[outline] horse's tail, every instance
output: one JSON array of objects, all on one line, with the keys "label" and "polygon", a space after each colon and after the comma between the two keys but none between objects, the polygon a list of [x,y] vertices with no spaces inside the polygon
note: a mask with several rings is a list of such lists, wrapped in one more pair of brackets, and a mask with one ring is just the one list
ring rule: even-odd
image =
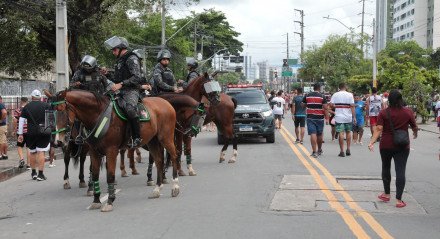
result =
[{"label": "horse's tail", "polygon": [[236,109],[237,105],[237,100],[236,99],[231,97],[232,100],[234,104],[234,109]]}]

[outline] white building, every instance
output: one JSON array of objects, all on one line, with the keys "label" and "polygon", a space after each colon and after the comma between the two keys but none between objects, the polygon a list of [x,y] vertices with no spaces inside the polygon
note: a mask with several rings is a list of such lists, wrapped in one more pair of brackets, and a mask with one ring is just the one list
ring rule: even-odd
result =
[{"label": "white building", "polygon": [[432,21],[433,23],[433,46],[432,44],[433,49],[436,49],[440,47],[440,1],[436,0],[435,2],[434,0],[434,8]]},{"label": "white building", "polygon": [[[435,39],[437,45],[439,40],[434,37],[434,28],[439,29],[439,22],[440,0],[394,0],[392,5],[393,13],[393,40],[396,41],[415,40],[422,48],[432,48]],[[434,16],[436,12],[437,20]],[[440,34],[438,29],[436,34]]]},{"label": "white building", "polygon": [[387,41],[391,40],[392,36],[391,29],[389,29],[391,24],[390,23],[393,14],[391,10],[390,11],[391,2],[394,0],[376,0],[376,23],[374,37],[375,40],[374,43],[378,53],[379,52],[385,48],[386,46]]}]

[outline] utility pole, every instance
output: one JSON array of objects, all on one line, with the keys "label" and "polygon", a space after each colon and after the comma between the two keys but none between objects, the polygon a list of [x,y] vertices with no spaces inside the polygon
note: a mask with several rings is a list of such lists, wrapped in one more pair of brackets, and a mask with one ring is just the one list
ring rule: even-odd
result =
[{"label": "utility pole", "polygon": [[56,85],[56,91],[60,91],[63,90],[69,86],[69,73],[68,50],[67,25],[67,11],[66,0],[57,0],[56,3],[56,70],[57,74]]},{"label": "utility pole", "polygon": [[[293,33],[296,34],[300,35],[301,41],[301,56],[304,52],[304,11],[302,10],[294,9],[294,10],[299,12],[301,16],[301,21],[293,21],[300,24],[301,28],[301,33],[295,32]],[[301,61],[302,63],[302,60]]]},{"label": "utility pole", "polygon": [[364,23],[365,7],[365,0],[360,0],[361,3],[362,1],[362,15],[361,32],[361,49],[364,55]]},{"label": "utility pole", "polygon": [[166,14],[165,1],[166,0],[162,0],[161,3],[161,10],[162,26],[161,43],[161,47],[162,49],[165,48],[166,41],[165,36],[166,23],[165,25]]},{"label": "utility pole", "polygon": [[373,87],[377,87],[377,59],[376,59],[378,43],[377,34],[377,28],[374,17],[373,19]]},{"label": "utility pole", "polygon": [[197,56],[197,22],[195,22],[194,27],[194,57],[196,60]]}]

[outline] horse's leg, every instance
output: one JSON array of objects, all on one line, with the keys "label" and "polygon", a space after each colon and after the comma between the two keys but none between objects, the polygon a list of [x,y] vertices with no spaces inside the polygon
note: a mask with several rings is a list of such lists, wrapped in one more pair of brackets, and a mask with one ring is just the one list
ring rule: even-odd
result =
[{"label": "horse's leg", "polygon": [[121,149],[120,152],[120,163],[121,177],[128,177],[127,173],[125,169],[125,151],[126,151],[125,149]]},{"label": "horse's leg", "polygon": [[[165,163],[163,170],[163,176],[162,183],[165,184],[169,184],[168,180],[166,176],[166,174],[171,163],[169,154],[168,153],[167,151],[166,154],[166,159]],[[162,157],[164,157],[163,154],[163,152],[161,152]]]},{"label": "horse's leg", "polygon": [[155,162],[157,171],[157,177],[156,186],[153,191],[149,198],[156,198],[160,197],[160,191],[162,187],[164,168],[164,163],[163,148],[160,144],[157,138],[157,136],[155,136],[148,144],[149,151],[153,158]]},{"label": "horse's leg", "polygon": [[139,174],[136,169],[135,164],[134,157],[135,149],[129,149],[127,152],[127,156],[129,159],[129,164],[131,165],[129,165],[132,171],[132,175],[137,175]]},{"label": "horse's leg", "polygon": [[233,154],[231,158],[228,162],[229,163],[235,163],[236,161],[237,155],[238,157],[237,144],[237,137],[234,135],[232,139],[233,145]]},{"label": "horse's leg", "polygon": [[154,160],[153,156],[152,155],[150,151],[149,156],[149,162],[147,172],[147,186],[154,186],[154,180],[152,178],[152,171]]},{"label": "horse's leg", "polygon": [[230,139],[225,137],[225,142],[223,147],[222,148],[220,155],[219,163],[221,163],[225,161],[226,151],[229,145],[230,141]]},{"label": "horse's leg", "polygon": [[135,158],[137,163],[142,163],[141,157],[141,153],[139,148],[136,148],[136,156],[137,154],[136,158]]},{"label": "horse's leg", "polygon": [[85,188],[86,186],[86,184],[84,178],[84,165],[86,158],[86,153],[85,155],[82,151],[81,153],[80,158],[80,165],[79,180],[80,180],[79,184],[79,188]]},{"label": "horse's leg", "polygon": [[164,137],[161,142],[163,146],[166,150],[170,157],[172,163],[173,169],[172,192],[171,190],[171,193],[172,197],[177,197],[180,191],[178,183],[177,163],[177,157],[176,150],[174,142],[174,139],[170,137]]},{"label": "horse's leg", "polygon": [[71,151],[70,143],[68,143],[66,147],[66,149],[64,155],[65,170],[64,179],[63,177],[64,181],[63,188],[66,189],[71,189],[70,183],[69,180],[69,176],[68,172],[69,170],[70,156],[70,149]]},{"label": "horse's leg", "polygon": [[187,168],[188,170],[189,176],[196,176],[197,174],[194,169],[193,170],[192,163],[191,148],[192,138],[188,136],[184,136],[183,141],[184,139],[184,153],[186,157]]},{"label": "horse's leg", "polygon": [[113,210],[113,203],[116,198],[115,191],[115,173],[117,157],[119,150],[116,148],[113,149],[108,151],[106,155],[107,167],[107,174],[108,194],[108,200],[107,202],[101,209],[102,212],[108,212]]},{"label": "horse's leg", "polygon": [[90,209],[97,209],[101,208],[100,195],[101,194],[99,182],[99,178],[101,159],[97,153],[92,150],[90,152],[92,174],[93,192],[94,199],[92,203],[89,208]]},{"label": "horse's leg", "polygon": [[[183,138],[183,134],[180,132],[175,132],[175,141],[177,157],[177,162],[178,172],[179,176],[186,176],[186,173],[182,170],[181,165],[182,146]],[[168,161],[168,158],[167,159]]]},{"label": "horse's leg", "polygon": [[94,187],[92,177],[92,163],[90,163],[89,170],[89,179],[88,183],[87,196],[93,196],[94,192]]}]

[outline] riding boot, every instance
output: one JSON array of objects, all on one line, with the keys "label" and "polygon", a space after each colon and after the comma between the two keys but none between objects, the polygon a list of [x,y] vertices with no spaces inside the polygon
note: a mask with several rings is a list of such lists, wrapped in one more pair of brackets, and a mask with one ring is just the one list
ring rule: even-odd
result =
[{"label": "riding boot", "polygon": [[132,145],[129,147],[134,148],[136,148],[141,146],[141,142],[142,140],[140,136],[140,129],[139,118],[137,117],[130,119],[130,123],[132,132]]},{"label": "riding boot", "polygon": [[84,144],[84,137],[82,135],[83,131],[82,133],[83,129],[83,125],[81,122],[78,130],[78,134],[76,138],[75,139],[75,144],[80,145]]}]

